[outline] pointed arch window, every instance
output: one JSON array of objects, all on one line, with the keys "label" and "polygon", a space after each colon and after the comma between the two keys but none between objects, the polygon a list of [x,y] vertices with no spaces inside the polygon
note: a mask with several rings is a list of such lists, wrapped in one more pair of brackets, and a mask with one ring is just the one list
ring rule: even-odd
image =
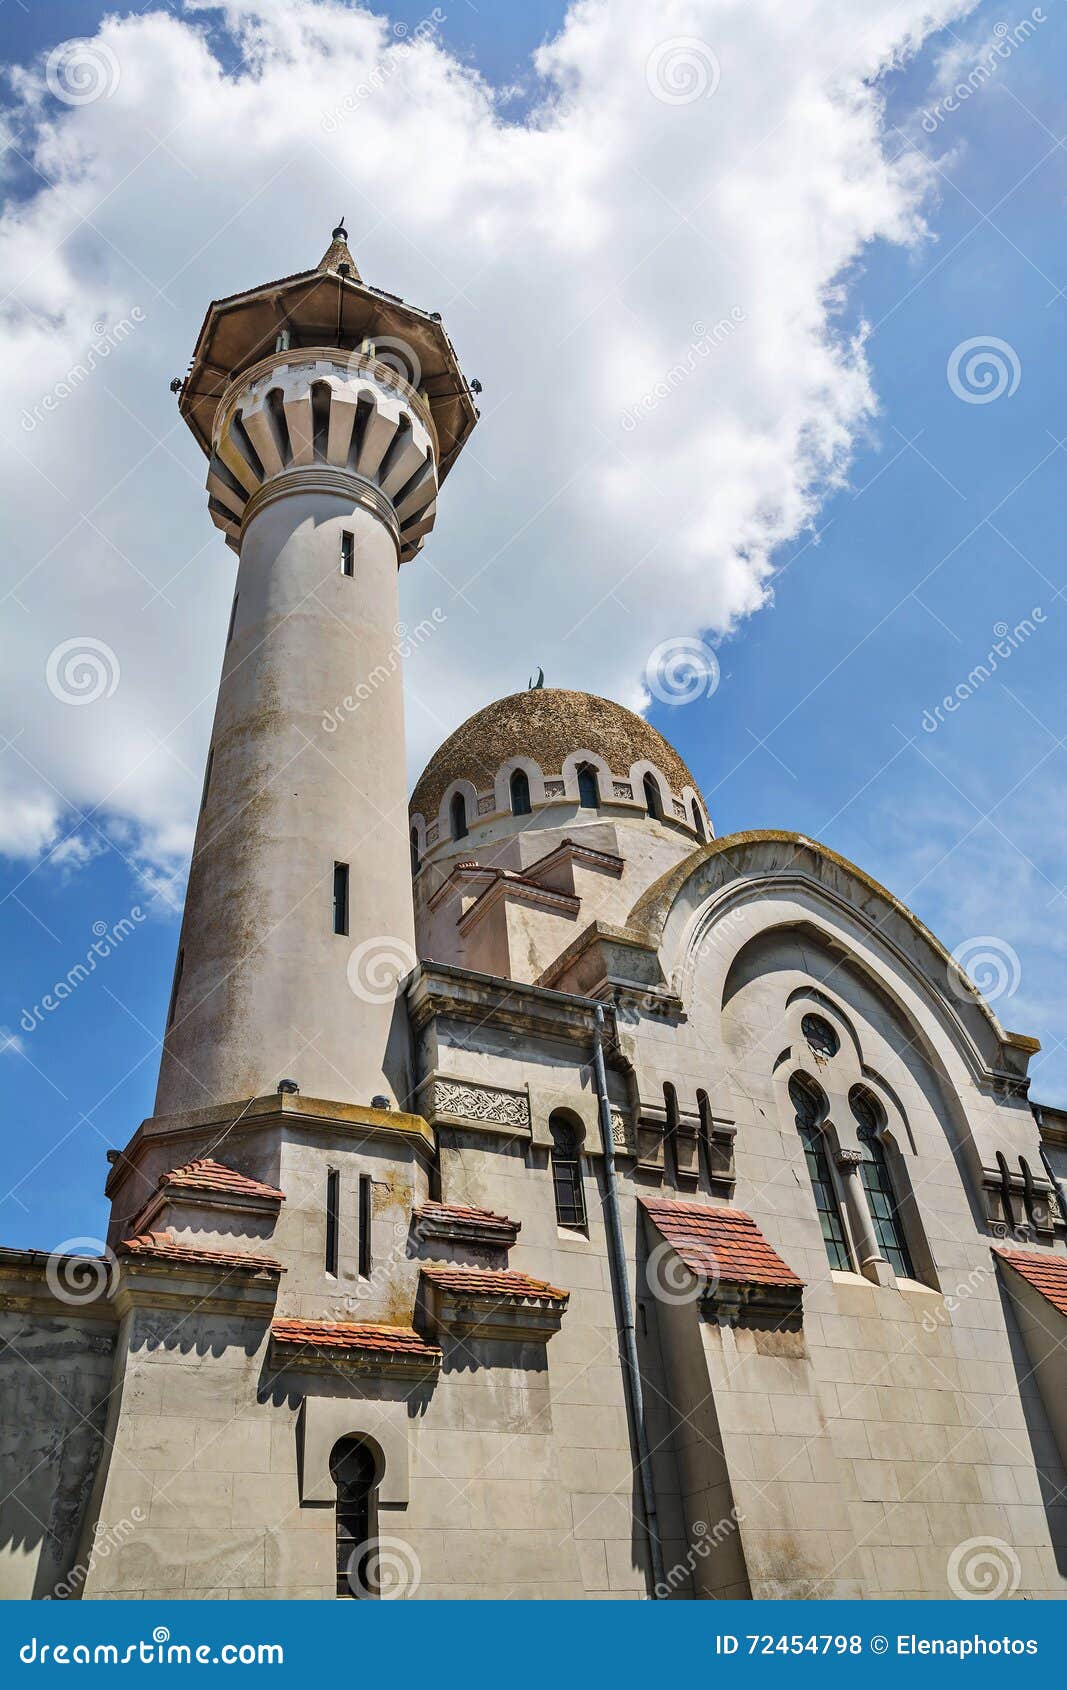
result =
[{"label": "pointed arch window", "polygon": [[468,833],[467,809],[465,796],[460,791],[453,795],[450,806],[450,828],[452,838],[456,840],[466,837]]},{"label": "pointed arch window", "polygon": [[596,770],[590,764],[582,764],[576,769],[579,807],[598,810],[600,806],[599,784]]},{"label": "pointed arch window", "polygon": [[512,813],[517,816],[530,814],[532,810],[529,780],[525,771],[519,767],[512,772],[510,779],[510,797]]},{"label": "pointed arch window", "polygon": [[881,1136],[885,1121],[884,1113],[874,1095],[864,1087],[856,1085],[849,1093],[849,1104],[857,1125],[857,1135],[866,1156],[859,1170],[877,1240],[882,1253],[897,1276],[912,1279],[916,1277],[902,1226],[885,1148]]},{"label": "pointed arch window", "polygon": [[366,1598],[378,1595],[375,1579],[376,1547],[374,1535],[376,1464],[371,1450],[357,1438],[344,1438],[335,1446],[330,1463],[331,1475],[337,1488],[336,1517],[336,1596],[342,1598]]},{"label": "pointed arch window", "polygon": [[661,795],[658,784],[650,772],[645,774],[643,782],[643,787],[646,811],[649,816],[658,820],[663,820],[663,811]]},{"label": "pointed arch window", "polygon": [[586,1232],[587,1222],[581,1167],[580,1146],[576,1130],[566,1117],[556,1112],[550,1119],[549,1128],[552,1140],[551,1165],[557,1225],[574,1231]]},{"label": "pointed arch window", "polygon": [[848,1271],[852,1268],[845,1231],[822,1128],[827,1106],[822,1090],[804,1074],[798,1072],[789,1080],[789,1096],[795,1112],[796,1127],[804,1149],[806,1163],[830,1268]]}]

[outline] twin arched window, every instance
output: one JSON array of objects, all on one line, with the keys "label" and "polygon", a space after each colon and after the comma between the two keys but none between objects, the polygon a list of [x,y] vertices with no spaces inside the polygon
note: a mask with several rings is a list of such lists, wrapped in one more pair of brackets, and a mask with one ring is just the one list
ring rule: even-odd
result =
[{"label": "twin arched window", "polygon": [[[877,1246],[897,1277],[914,1279],[915,1273],[901,1220],[883,1137],[885,1114],[876,1098],[866,1087],[857,1085],[849,1092],[849,1105],[857,1126],[857,1135],[865,1154],[859,1170]],[[854,1266],[833,1176],[824,1125],[828,1110],[827,1100],[819,1085],[799,1071],[789,1080],[789,1093],[812,1187],[830,1268],[851,1272]]]},{"label": "twin arched window", "polygon": [[510,778],[510,795],[512,814],[518,816],[530,814],[532,809],[529,780],[525,770],[516,767]]}]

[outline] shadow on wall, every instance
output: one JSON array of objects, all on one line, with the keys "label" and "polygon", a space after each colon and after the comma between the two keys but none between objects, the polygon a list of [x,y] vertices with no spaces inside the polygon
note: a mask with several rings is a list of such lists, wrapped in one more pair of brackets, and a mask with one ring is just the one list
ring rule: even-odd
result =
[{"label": "shadow on wall", "polygon": [[0,1318],[0,1464],[5,1478],[0,1506],[0,1599],[61,1597],[74,1565],[83,1520],[101,1455],[108,1393],[111,1388],[115,1330],[104,1323],[34,1317],[32,1324],[16,1316]]},{"label": "shadow on wall", "polygon": [[[998,1282],[998,1289],[1026,1426],[1026,1433],[1041,1491],[1041,1497],[1058,1572],[1067,1577],[1067,1452],[1060,1448],[1042,1398],[1039,1377],[1040,1373],[1029,1356],[1012,1301],[1004,1285]],[[1021,1445],[1022,1434],[1018,1432],[1015,1436]]]}]

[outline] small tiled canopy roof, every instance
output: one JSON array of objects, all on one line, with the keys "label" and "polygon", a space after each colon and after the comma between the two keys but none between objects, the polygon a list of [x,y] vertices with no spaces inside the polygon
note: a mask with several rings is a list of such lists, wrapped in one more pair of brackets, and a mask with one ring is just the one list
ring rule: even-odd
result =
[{"label": "small tiled canopy roof", "polygon": [[996,1246],[993,1251],[1046,1299],[1060,1314],[1067,1315],[1067,1258],[1047,1252],[1017,1250]]},{"label": "small tiled canopy roof", "polygon": [[747,1284],[802,1288],[803,1282],[781,1258],[749,1215],[734,1209],[641,1198],[640,1202],[657,1228],[688,1268],[699,1277],[726,1284]]},{"label": "small tiled canopy roof", "polygon": [[518,1298],[567,1303],[569,1292],[517,1271],[505,1270],[485,1270],[450,1264],[423,1264],[422,1271],[423,1277],[445,1290],[478,1298]]},{"label": "small tiled canopy roof", "polygon": [[122,1240],[116,1247],[116,1254],[123,1256],[131,1256],[171,1261],[176,1264],[203,1265],[257,1272],[284,1272],[282,1264],[270,1257],[223,1251],[181,1243],[165,1232],[146,1232]]},{"label": "small tiled canopy roof", "polygon": [[244,1175],[209,1158],[199,1158],[160,1176],[159,1184],[160,1188],[207,1192],[229,1193],[238,1196],[250,1196],[281,1202],[285,1195],[275,1187]]},{"label": "small tiled canopy roof", "polygon": [[454,1224],[468,1228],[476,1228],[487,1240],[496,1236],[502,1244],[513,1242],[522,1224],[491,1211],[473,1207],[427,1200],[415,1212],[416,1221],[427,1221],[442,1225]]},{"label": "small tiled canopy roof", "polygon": [[436,1362],[441,1354],[436,1346],[429,1344],[410,1328],[374,1323],[337,1322],[280,1318],[272,1322],[271,1331],[273,1340],[278,1344],[303,1348],[330,1349],[348,1353],[371,1352]]}]

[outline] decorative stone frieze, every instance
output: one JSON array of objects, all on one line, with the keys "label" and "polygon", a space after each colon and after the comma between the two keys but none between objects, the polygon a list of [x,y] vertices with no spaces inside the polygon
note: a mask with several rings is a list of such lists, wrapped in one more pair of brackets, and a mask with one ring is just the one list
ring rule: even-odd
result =
[{"label": "decorative stone frieze", "polygon": [[432,1124],[444,1118],[494,1125],[529,1133],[531,1119],[528,1093],[522,1091],[444,1078],[436,1075],[424,1090],[423,1105]]}]

